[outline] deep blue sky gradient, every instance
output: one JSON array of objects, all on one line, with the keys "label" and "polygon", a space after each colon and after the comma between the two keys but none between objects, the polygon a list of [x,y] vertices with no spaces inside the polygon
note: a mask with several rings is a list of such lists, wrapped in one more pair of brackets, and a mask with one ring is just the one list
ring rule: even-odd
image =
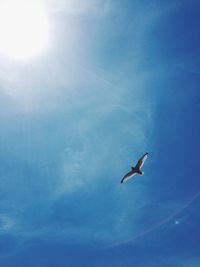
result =
[{"label": "deep blue sky gradient", "polygon": [[[65,267],[93,266],[118,267],[124,266],[149,267],[200,267],[199,249],[200,245],[199,215],[200,201],[200,182],[198,172],[199,154],[200,72],[199,1],[122,1],[102,0],[75,2],[68,5],[66,1],[49,1],[49,10],[53,36],[48,53],[36,59],[26,62],[16,62],[2,58],[0,65],[0,148],[0,265],[4,267]],[[120,184],[121,178],[145,151],[149,151],[149,157],[144,166],[145,175],[131,180],[125,184]]]}]

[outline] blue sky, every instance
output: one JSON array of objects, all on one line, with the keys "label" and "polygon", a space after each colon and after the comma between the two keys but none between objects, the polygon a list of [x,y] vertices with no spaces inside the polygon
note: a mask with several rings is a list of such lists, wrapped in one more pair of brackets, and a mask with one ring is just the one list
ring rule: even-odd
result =
[{"label": "blue sky", "polygon": [[[200,93],[199,30],[200,25],[199,14],[200,5],[198,1],[137,1],[89,0],[81,1],[47,0],[47,4],[51,35],[48,51],[44,54],[27,61],[19,61],[1,57],[0,64],[0,160],[0,265],[4,267],[22,266],[37,267],[121,266],[156,267],[200,267],[199,249],[200,245],[199,214],[200,184],[198,173],[199,143],[200,130],[198,121]],[[121,178],[145,151],[149,151],[149,157],[144,166],[145,175],[134,179],[125,184],[120,184]]]}]

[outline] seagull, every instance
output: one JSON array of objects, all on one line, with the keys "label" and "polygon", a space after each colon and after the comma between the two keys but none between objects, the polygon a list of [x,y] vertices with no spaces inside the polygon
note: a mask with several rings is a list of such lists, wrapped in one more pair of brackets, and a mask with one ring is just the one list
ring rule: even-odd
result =
[{"label": "seagull", "polygon": [[143,174],[144,176],[144,172],[141,171],[141,169],[144,163],[148,156],[148,153],[145,153],[138,161],[135,167],[131,167],[131,171],[124,175],[124,176],[121,181],[121,183],[125,182],[131,178],[135,175],[138,174],[142,176]]}]

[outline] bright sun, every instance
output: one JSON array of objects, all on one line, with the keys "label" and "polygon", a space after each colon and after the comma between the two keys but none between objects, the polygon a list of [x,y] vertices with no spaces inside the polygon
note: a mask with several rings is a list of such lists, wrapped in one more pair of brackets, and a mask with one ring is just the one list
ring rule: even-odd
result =
[{"label": "bright sun", "polygon": [[0,53],[11,58],[16,59],[25,59],[37,56],[47,47],[49,31],[47,15],[45,11],[45,7],[42,0],[1,0],[0,3]]}]

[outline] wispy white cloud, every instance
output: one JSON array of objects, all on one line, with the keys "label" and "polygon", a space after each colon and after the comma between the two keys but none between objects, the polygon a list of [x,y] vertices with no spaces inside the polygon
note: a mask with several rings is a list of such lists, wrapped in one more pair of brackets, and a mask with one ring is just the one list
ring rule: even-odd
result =
[{"label": "wispy white cloud", "polygon": [[5,214],[0,214],[0,232],[3,234],[8,233],[13,231],[16,225],[15,221],[11,218]]}]

